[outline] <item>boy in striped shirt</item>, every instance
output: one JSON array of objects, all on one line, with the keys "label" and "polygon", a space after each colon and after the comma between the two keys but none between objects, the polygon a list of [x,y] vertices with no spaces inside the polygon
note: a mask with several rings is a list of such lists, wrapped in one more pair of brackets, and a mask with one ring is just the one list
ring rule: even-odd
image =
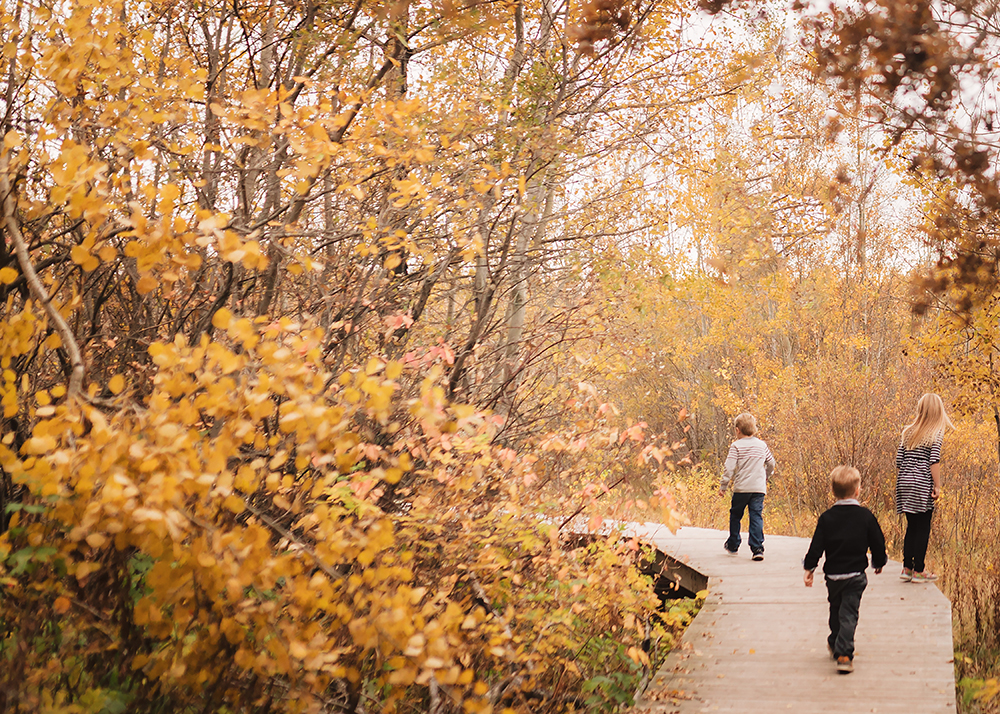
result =
[{"label": "boy in striped shirt", "polygon": [[754,561],[762,561],[764,556],[763,507],[767,482],[774,470],[776,462],[765,442],[754,436],[757,430],[756,421],[752,414],[745,412],[736,417],[734,424],[737,438],[730,446],[720,484],[720,495],[724,495],[730,483],[733,491],[730,513],[730,534],[724,545],[725,552],[735,556],[741,544],[740,524],[745,510],[749,510],[748,540]]}]

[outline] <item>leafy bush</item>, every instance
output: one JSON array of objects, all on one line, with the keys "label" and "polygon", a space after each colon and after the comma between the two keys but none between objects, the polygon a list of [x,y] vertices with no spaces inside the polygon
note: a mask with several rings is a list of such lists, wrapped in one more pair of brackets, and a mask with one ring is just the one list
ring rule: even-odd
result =
[{"label": "leafy bush", "polygon": [[[583,473],[615,474],[615,463],[653,460],[641,428],[615,426],[613,413],[586,395],[574,400],[575,421],[570,431],[540,435],[535,447],[516,452],[493,441],[498,421],[486,412],[446,401],[434,367],[404,390],[405,363],[376,360],[334,376],[324,370],[316,331],[285,321],[263,325],[218,312],[219,341],[155,343],[148,348],[154,364],[148,396],[135,396],[117,382],[113,398],[49,403],[50,395],[37,395],[36,424],[20,452],[0,446],[0,465],[26,492],[22,503],[11,505],[11,527],[0,544],[5,559],[1,688],[6,711],[153,712],[283,712],[417,708],[481,711],[498,706],[554,711],[588,694],[587,705],[610,709],[625,702],[638,673],[651,665],[641,646],[657,602],[649,583],[635,569],[636,544],[625,539],[600,540],[567,550],[556,516],[577,504],[589,515],[605,486],[577,479]],[[0,346],[7,356],[20,343]]]}]

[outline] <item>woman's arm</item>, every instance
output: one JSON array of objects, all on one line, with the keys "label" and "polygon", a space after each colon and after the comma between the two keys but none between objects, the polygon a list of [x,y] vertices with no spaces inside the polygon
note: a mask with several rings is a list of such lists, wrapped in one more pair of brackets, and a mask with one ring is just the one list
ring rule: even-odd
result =
[{"label": "woman's arm", "polygon": [[932,499],[937,499],[939,497],[941,490],[940,467],[940,463],[935,463],[930,465],[930,471],[933,481],[933,485],[931,495]]}]

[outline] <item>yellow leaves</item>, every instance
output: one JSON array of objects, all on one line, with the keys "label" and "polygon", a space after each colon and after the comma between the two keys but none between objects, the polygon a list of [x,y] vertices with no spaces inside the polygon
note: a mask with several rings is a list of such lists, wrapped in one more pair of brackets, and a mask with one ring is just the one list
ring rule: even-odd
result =
[{"label": "yellow leaves", "polygon": [[249,270],[260,269],[266,265],[266,259],[261,251],[259,242],[255,240],[243,240],[233,231],[227,230],[222,232],[218,242],[220,255],[224,260],[235,263],[240,263]]},{"label": "yellow leaves", "polygon": [[19,272],[10,267],[5,267],[0,270],[0,283],[8,285],[14,282],[19,276]]},{"label": "yellow leaves", "polygon": [[242,643],[246,638],[246,632],[243,626],[233,618],[223,618],[220,624],[220,630],[227,640],[232,644],[237,645]]},{"label": "yellow leaves", "polygon": [[141,626],[160,622],[164,619],[160,609],[147,595],[139,599],[135,606],[133,611],[136,624]]},{"label": "yellow leaves", "polygon": [[401,686],[409,686],[415,681],[418,671],[415,667],[402,667],[391,671],[386,679],[390,685]]},{"label": "yellow leaves", "polygon": [[[4,149],[19,149],[23,144],[23,138],[16,130],[10,130],[4,135],[3,144]],[[6,56],[6,47],[4,53]]]},{"label": "yellow leaves", "polygon": [[111,392],[115,395],[120,394],[124,389],[125,385],[125,381],[123,376],[119,374],[116,374],[109,380],[108,387]]},{"label": "yellow leaves", "polygon": [[403,651],[404,656],[415,658],[421,656],[427,643],[426,639],[422,633],[417,633],[409,638]]},{"label": "yellow leaves", "polygon": [[337,193],[348,193],[358,200],[362,200],[364,197],[364,193],[360,186],[353,184],[343,184],[337,187]]},{"label": "yellow leaves", "polygon": [[50,164],[49,169],[55,184],[50,190],[51,202],[57,205],[67,202],[69,214],[74,218],[85,217],[98,222],[107,215],[108,207],[95,185],[107,168],[104,163],[93,158],[87,148],[68,139],[63,142],[58,159]]},{"label": "yellow leaves", "polygon": [[227,308],[223,307],[216,311],[212,318],[212,325],[218,329],[226,330],[227,329],[233,318],[232,312]]},{"label": "yellow leaves", "polygon": [[47,454],[55,450],[57,443],[54,437],[46,435],[44,436],[36,436],[27,440],[22,448],[22,452],[28,455],[42,455]]},{"label": "yellow leaves", "polygon": [[173,580],[173,568],[170,562],[161,560],[155,563],[150,571],[146,574],[146,583],[153,591],[160,592],[165,591],[169,586]]},{"label": "yellow leaves", "polygon": [[81,562],[76,565],[75,572],[73,573],[76,579],[81,582],[85,581],[90,574],[100,569],[100,564],[91,562]]},{"label": "yellow leaves", "polygon": [[76,245],[71,248],[70,253],[71,260],[82,267],[85,271],[89,272],[97,268],[100,262],[84,245]]},{"label": "yellow leaves", "polygon": [[144,295],[151,293],[159,286],[159,282],[155,278],[150,275],[142,276],[136,285],[136,289],[139,294]]},{"label": "yellow leaves", "polygon": [[361,392],[357,389],[353,387],[348,387],[343,393],[345,401],[346,401],[350,404],[356,404],[360,401],[361,397]]},{"label": "yellow leaves", "polygon": [[245,360],[241,355],[237,355],[226,348],[214,342],[209,345],[207,352],[208,359],[207,364],[209,368],[216,366],[220,374],[229,374],[241,368],[244,364]]},{"label": "yellow leaves", "polygon": [[[429,193],[422,183],[412,172],[407,179],[393,181],[393,186],[395,190],[390,196],[394,207],[401,208],[408,206],[413,202],[426,199],[429,195]],[[440,175],[437,180],[440,182]]]},{"label": "yellow leaves", "polygon": [[[530,463],[492,443],[498,423],[469,405],[447,403],[441,386],[448,373],[442,369],[410,390],[403,376],[424,377],[421,366],[370,355],[332,376],[323,364],[326,334],[287,320],[260,322],[241,317],[233,303],[212,315],[213,335],[190,345],[185,337],[149,344],[151,379],[134,390],[145,397],[132,408],[111,412],[87,405],[88,431],[76,435],[72,449],[58,450],[66,462],[44,458],[58,447],[64,429],[54,427],[68,405],[54,406],[55,390],[37,396],[38,407],[56,410],[24,448],[40,450],[23,482],[59,487],[45,515],[51,534],[66,531],[68,581],[99,582],[126,558],[137,585],[132,619],[153,654],[123,662],[155,681],[173,677],[180,692],[217,661],[242,676],[279,677],[292,696],[313,696],[332,676],[351,677],[405,699],[411,686],[425,692],[432,678],[475,710],[476,674],[502,664],[542,672],[532,648],[554,659],[583,646],[567,624],[592,618],[616,622],[615,598],[632,597],[620,577],[621,559],[609,557],[599,582],[579,589],[568,604],[554,598],[557,569],[550,541],[510,514],[524,507],[510,496],[509,508],[477,510],[472,504],[488,489],[522,482]],[[407,488],[426,500],[389,518],[374,504],[408,473]],[[133,378],[116,374],[107,381],[112,394],[126,394]],[[0,390],[21,386],[12,369],[0,379]],[[478,486],[467,493],[456,483],[471,480]],[[495,613],[480,602],[502,603]],[[473,594],[472,582],[480,584],[485,595]],[[569,581],[582,580],[573,567]]]},{"label": "yellow leaves", "polygon": [[244,318],[235,321],[230,324],[227,329],[228,335],[242,344],[246,349],[251,350],[255,348],[259,342],[259,337],[250,320]]},{"label": "yellow leaves", "polygon": [[971,689],[974,693],[974,699],[982,701],[990,701],[1000,697],[1000,679],[994,678],[988,678],[980,683],[978,682],[973,682]]},{"label": "yellow leaves", "polygon": [[159,201],[157,205],[157,211],[163,214],[169,214],[173,213],[177,199],[181,196],[181,188],[175,184],[170,183],[160,187],[159,192]]},{"label": "yellow leaves", "polygon": [[170,344],[155,342],[146,349],[154,363],[163,370],[168,370],[178,364],[179,360],[178,346],[176,343]]}]

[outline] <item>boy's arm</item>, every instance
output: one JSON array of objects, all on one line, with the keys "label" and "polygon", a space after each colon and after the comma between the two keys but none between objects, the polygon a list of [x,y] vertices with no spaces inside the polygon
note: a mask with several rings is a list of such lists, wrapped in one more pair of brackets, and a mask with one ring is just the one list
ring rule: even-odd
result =
[{"label": "boy's arm", "polygon": [[776,461],[774,457],[769,448],[765,446],[766,450],[766,455],[764,464],[766,473],[766,478],[770,479],[776,467]]},{"label": "boy's arm", "polygon": [[825,549],[825,537],[822,525],[822,517],[817,523],[809,548],[803,562],[803,566],[805,571],[804,578],[805,586],[812,587],[813,574]]},{"label": "boy's arm", "polygon": [[734,442],[730,447],[725,463],[719,489],[720,493],[724,493],[734,476],[738,461],[738,454],[736,445]]},{"label": "boy's arm", "polygon": [[868,539],[869,545],[872,555],[872,565],[877,575],[887,563],[887,555],[884,535],[878,522],[874,514],[870,514],[868,530]]}]

